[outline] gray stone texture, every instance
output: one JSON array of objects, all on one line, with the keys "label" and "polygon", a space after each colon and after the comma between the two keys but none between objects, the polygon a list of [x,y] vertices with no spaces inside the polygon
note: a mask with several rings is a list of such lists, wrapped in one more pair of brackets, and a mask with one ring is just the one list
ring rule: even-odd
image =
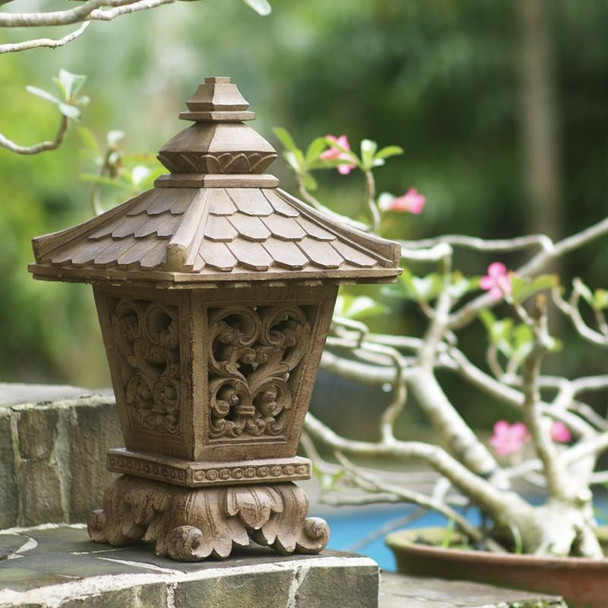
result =
[{"label": "gray stone texture", "polygon": [[[229,560],[194,563],[182,563],[155,556],[148,545],[115,548],[91,543],[84,527],[58,526],[50,529],[30,529],[4,534],[0,533],[0,592],[0,608],[51,607],[70,608],[197,608],[202,606],[216,608],[377,608],[378,568],[370,559],[355,555],[328,551],[318,556],[277,556],[265,548],[242,550]],[[318,594],[313,592],[318,584]]]},{"label": "gray stone texture", "polygon": [[379,580],[376,567],[370,565],[369,567],[360,567],[355,571],[351,569],[337,567],[333,568],[308,570],[308,572],[301,571],[301,580],[296,593],[297,605],[308,608],[323,608],[327,606],[337,607],[342,606],[344,589],[348,589],[354,601],[349,608],[366,608],[370,606],[374,606],[377,601],[378,595]]},{"label": "gray stone texture", "polygon": [[93,395],[81,388],[15,384],[0,384],[0,529],[49,523],[85,522],[92,510],[101,506],[104,490],[117,476],[106,471],[106,451],[112,447],[122,447],[123,442],[113,397],[106,392],[102,395]]},{"label": "gray stone texture", "polygon": [[15,456],[13,444],[13,434],[11,430],[11,416],[9,411],[3,411],[0,407],[0,529],[11,527],[17,523],[19,504],[16,473],[15,472]]},{"label": "gray stone texture", "polygon": [[289,606],[290,590],[294,576],[294,570],[286,570],[278,572],[266,572],[262,574],[254,575],[247,573],[236,575],[227,574],[220,577],[181,583],[174,589],[175,608],[192,608],[204,598],[206,605],[216,608],[283,608]]}]

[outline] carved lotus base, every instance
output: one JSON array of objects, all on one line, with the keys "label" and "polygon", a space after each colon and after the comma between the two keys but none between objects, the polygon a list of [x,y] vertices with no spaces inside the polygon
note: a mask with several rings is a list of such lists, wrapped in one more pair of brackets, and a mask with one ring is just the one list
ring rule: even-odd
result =
[{"label": "carved lotus base", "polygon": [[122,476],[107,489],[104,496],[104,508],[93,512],[88,523],[89,535],[94,541],[118,546],[141,540],[155,544],[155,554],[181,561],[200,561],[209,557],[228,558],[234,546],[247,546],[252,541],[272,548],[280,554],[302,553],[313,554],[320,552],[326,545],[329,538],[329,530],[325,521],[319,518],[307,518],[308,502],[305,492],[292,483],[280,483],[269,485],[246,485],[191,489],[129,476]]}]

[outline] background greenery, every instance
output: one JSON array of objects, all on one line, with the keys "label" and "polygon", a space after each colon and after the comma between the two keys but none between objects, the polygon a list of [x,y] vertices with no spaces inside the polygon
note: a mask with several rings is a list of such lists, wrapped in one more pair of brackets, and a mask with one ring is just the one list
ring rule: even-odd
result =
[{"label": "background greenery", "polygon": [[[0,131],[23,144],[51,137],[59,119],[54,106],[24,92],[27,84],[51,89],[50,79],[61,67],[89,77],[83,91],[93,100],[83,112],[83,121],[102,142],[108,129],[126,130],[125,148],[131,153],[152,153],[186,124],[176,120],[184,102],[206,75],[231,75],[258,115],[255,127],[280,149],[271,129],[276,125],[287,127],[302,146],[318,135],[346,133],[355,146],[363,136],[405,148],[405,154],[377,171],[379,190],[400,194],[414,186],[428,197],[423,216],[394,217],[385,227],[386,235],[403,238],[430,236],[445,232],[464,232],[487,237],[513,236],[532,229],[523,153],[521,38],[516,1],[460,0],[344,0],[340,2],[274,0],[272,15],[262,18],[237,0],[203,0],[173,5],[92,26],[83,38],[58,51],[38,50],[0,57],[1,108]],[[109,382],[88,286],[34,282],[25,268],[32,259],[30,238],[80,222],[90,216],[89,187],[78,175],[95,170],[75,129],[71,130],[62,149],[34,157],[20,157],[0,149],[0,276],[0,381],[66,382],[84,386],[103,386]],[[554,176],[564,205],[545,210],[564,218],[558,232],[569,234],[603,217],[607,211],[608,4],[603,0],[554,0],[548,13],[555,66],[559,172]],[[364,213],[362,175],[344,177],[333,171],[322,174],[320,197],[328,206],[355,216]],[[583,267],[590,271],[590,285],[605,286],[606,244],[577,259],[569,274]],[[293,179],[281,160],[272,168],[286,189],[295,191]],[[473,274],[482,274],[490,260],[461,260]],[[401,326],[418,322],[410,310],[399,308]],[[578,364],[597,365],[579,352]]]}]

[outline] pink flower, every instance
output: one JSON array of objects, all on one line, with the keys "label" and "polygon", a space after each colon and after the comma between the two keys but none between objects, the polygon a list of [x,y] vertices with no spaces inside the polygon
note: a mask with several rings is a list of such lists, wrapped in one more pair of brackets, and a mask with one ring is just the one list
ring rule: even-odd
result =
[{"label": "pink flower", "polygon": [[506,420],[499,420],[494,425],[490,443],[498,455],[502,456],[510,454],[518,451],[528,439],[528,432],[525,424],[518,422],[511,425]]},{"label": "pink flower", "polygon": [[415,214],[420,214],[423,210],[426,201],[426,197],[418,192],[416,188],[410,188],[405,194],[399,197],[392,197],[391,195],[385,194],[381,195],[379,202],[380,208],[384,211],[390,211],[407,212]]},{"label": "pink flower", "polygon": [[512,294],[511,274],[507,270],[504,264],[500,262],[493,262],[488,268],[488,274],[482,277],[480,281],[480,285],[481,289],[489,291],[489,294],[492,300],[497,301],[503,297]]},{"label": "pink flower", "polygon": [[559,443],[567,443],[572,439],[571,433],[564,423],[560,421],[554,421],[551,428],[550,434],[553,441]]},{"label": "pink flower", "polygon": [[[335,147],[330,147],[329,149],[323,152],[320,156],[320,160],[352,160],[351,157],[340,149]],[[350,145],[346,135],[342,135],[336,138],[334,135],[327,135],[326,138],[338,144],[343,149],[350,150]],[[337,168],[339,173],[347,176],[356,165],[352,162],[348,164],[340,164]]]}]

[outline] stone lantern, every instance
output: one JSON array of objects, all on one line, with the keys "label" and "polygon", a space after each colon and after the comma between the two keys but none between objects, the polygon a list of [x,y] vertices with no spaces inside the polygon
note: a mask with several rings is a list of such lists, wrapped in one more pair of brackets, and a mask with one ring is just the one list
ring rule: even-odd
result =
[{"label": "stone lantern", "polygon": [[171,173],[158,178],[154,188],[95,218],[67,230],[33,239],[36,262],[29,267],[36,279],[92,283],[126,447],[108,451],[108,470],[123,474],[106,490],[103,509],[92,513],[88,532],[95,541],[119,545],[139,540],[155,543],[156,554],[186,561],[229,556],[234,545],[245,546],[252,540],[283,553],[318,553],[329,539],[328,525],[319,518],[307,518],[308,501],[303,491],[292,482],[310,478],[311,462],[295,454],[340,283],[389,281],[398,276],[399,245],[339,224],[278,188],[278,179],[262,173],[278,155],[270,144],[244,122],[255,117],[230,78],[207,78],[190,100],[180,118],[195,122],[161,147],[158,158]]}]

